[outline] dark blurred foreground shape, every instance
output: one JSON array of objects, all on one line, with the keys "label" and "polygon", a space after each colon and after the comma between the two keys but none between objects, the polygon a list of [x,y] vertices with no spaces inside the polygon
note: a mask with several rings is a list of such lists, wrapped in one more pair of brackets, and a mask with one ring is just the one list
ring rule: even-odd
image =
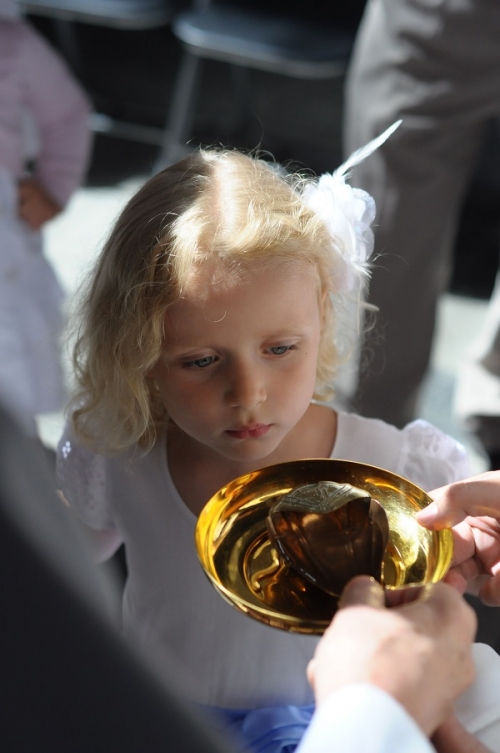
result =
[{"label": "dark blurred foreground shape", "polygon": [[113,602],[112,583],[103,580],[87,558],[85,546],[73,524],[73,518],[53,490],[53,478],[40,445],[25,437],[6,413],[0,407],[0,592],[2,596],[0,627],[0,694],[2,751],[21,753],[94,752],[147,753],[223,753],[227,748],[204,729],[200,721],[176,699],[176,670],[172,669],[172,691],[131,651],[111,625],[110,612]]}]

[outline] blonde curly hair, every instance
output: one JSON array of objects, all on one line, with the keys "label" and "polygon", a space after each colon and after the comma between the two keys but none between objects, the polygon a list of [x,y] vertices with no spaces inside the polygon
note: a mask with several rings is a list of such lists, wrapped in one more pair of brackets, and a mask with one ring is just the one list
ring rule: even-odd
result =
[{"label": "blonde curly hair", "polygon": [[80,308],[73,357],[77,388],[70,407],[76,437],[99,452],[118,453],[134,445],[150,448],[169,420],[150,372],[160,357],[164,336],[164,321],[167,308],[181,296],[195,274],[203,274],[204,267],[243,270],[248,263],[303,263],[316,275],[320,296],[324,299],[323,321],[314,398],[328,401],[333,395],[332,384],[340,358],[335,333],[337,307],[343,304],[339,295],[334,308],[331,295],[335,255],[331,237],[322,220],[301,201],[300,192],[304,176],[289,175],[275,165],[256,157],[225,149],[201,149],[148,180],[129,201],[116,222],[87,283]]}]

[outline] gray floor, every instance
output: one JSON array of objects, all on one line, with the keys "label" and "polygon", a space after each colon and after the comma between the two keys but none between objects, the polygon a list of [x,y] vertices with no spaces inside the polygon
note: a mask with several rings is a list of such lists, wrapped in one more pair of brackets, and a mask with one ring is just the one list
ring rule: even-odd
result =
[{"label": "gray floor", "polygon": [[443,296],[440,302],[437,335],[435,340],[431,368],[424,387],[420,412],[421,416],[464,443],[469,452],[473,471],[478,473],[488,469],[488,460],[475,440],[457,421],[453,407],[456,380],[460,370],[460,365],[467,351],[471,346],[479,330],[485,315],[487,303],[479,299],[448,294]]}]

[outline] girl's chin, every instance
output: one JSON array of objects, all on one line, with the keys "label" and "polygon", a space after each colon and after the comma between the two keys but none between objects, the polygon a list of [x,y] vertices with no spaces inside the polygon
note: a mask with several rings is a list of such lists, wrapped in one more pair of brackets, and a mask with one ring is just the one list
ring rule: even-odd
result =
[{"label": "girl's chin", "polygon": [[267,441],[257,440],[244,440],[236,442],[232,446],[225,443],[226,447],[218,449],[221,454],[228,458],[236,461],[257,463],[256,467],[261,467],[272,463],[273,462],[271,457],[279,446],[280,442],[275,440],[271,441],[266,437]]}]

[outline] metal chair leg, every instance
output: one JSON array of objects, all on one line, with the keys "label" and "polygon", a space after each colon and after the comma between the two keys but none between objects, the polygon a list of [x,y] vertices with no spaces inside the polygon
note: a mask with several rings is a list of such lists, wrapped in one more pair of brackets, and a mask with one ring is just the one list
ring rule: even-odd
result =
[{"label": "metal chair leg", "polygon": [[169,114],[159,156],[155,166],[155,173],[168,166],[184,156],[190,151],[187,145],[194,118],[194,106],[197,98],[202,61],[199,57],[188,51],[184,51],[173,93],[169,106]]}]

